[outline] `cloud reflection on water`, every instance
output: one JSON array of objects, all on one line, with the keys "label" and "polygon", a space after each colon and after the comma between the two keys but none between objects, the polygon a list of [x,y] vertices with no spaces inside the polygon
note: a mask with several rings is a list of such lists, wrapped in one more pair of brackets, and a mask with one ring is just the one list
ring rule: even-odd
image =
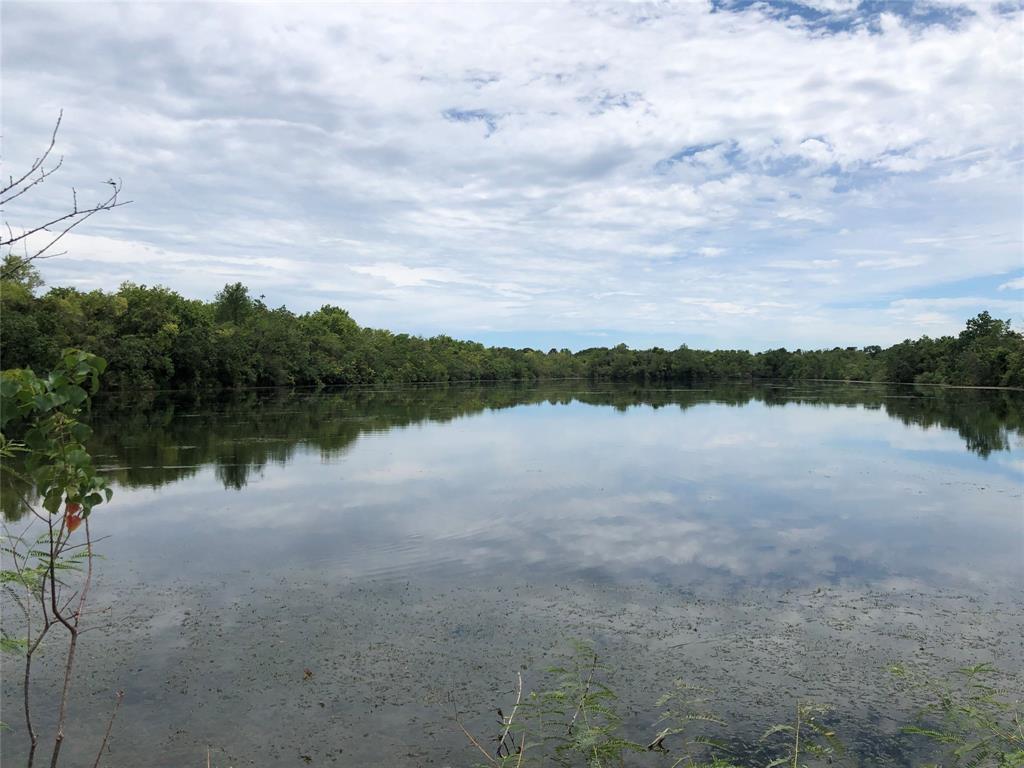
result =
[{"label": "cloud reflection on water", "polygon": [[[819,386],[779,389],[732,386],[706,391],[568,385],[551,389],[481,388],[287,395],[199,407],[200,418],[183,418],[180,402],[147,412],[110,405],[96,432],[118,484],[116,505],[112,506],[114,562],[131,557],[135,543],[152,536],[153,510],[160,509],[162,554],[141,565],[150,580],[174,573],[183,559],[205,575],[231,570],[231,563],[258,561],[265,568],[304,566],[348,578],[487,579],[514,570],[537,580],[650,581],[715,589],[833,584],[921,585],[991,590],[1020,584],[1021,552],[1020,393],[911,392],[915,397],[887,397],[887,388]],[[150,429],[127,429],[126,420],[149,419]]]}]

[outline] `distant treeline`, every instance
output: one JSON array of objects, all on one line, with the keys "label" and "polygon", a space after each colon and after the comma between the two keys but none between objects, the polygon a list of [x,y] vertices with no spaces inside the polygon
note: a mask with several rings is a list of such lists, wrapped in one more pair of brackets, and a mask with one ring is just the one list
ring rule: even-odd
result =
[{"label": "distant treeline", "polygon": [[37,297],[40,281],[29,265],[13,279],[0,282],[0,366],[49,370],[63,347],[80,347],[109,360],[104,388],[172,389],[299,385],[352,385],[456,381],[537,380],[570,377],[625,381],[689,381],[703,379],[826,379],[1024,387],[1024,336],[985,312],[972,319],[957,337],[911,339],[884,349],[878,346],[807,351],[778,349],[757,353],[738,350],[654,349],[635,351],[623,345],[572,352],[567,349],[545,351],[486,346],[441,335],[427,338],[361,327],[342,308],[327,306],[307,314],[296,314],[283,307],[272,310],[240,283],[225,286],[212,302],[188,299],[169,289],[125,283],[115,292],[57,287]]}]

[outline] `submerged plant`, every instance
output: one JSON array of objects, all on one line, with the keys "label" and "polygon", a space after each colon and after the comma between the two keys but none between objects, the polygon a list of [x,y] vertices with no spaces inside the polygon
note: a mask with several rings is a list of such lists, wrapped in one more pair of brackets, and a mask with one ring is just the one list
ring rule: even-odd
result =
[{"label": "submerged plant", "polygon": [[598,654],[588,643],[575,641],[573,653],[565,665],[547,669],[548,683],[543,690],[531,692],[524,698],[520,673],[515,702],[508,716],[498,709],[501,732],[493,741],[497,745],[492,754],[465,727],[456,711],[455,720],[473,746],[485,757],[484,767],[501,768],[512,766],[586,766],[590,768],[607,768],[624,765],[625,754],[645,752],[644,746],[623,736],[623,719],[616,708],[617,696],[604,679],[607,669],[600,664]]},{"label": "submerged plant", "polygon": [[724,727],[727,723],[704,708],[710,689],[688,684],[681,680],[675,680],[672,689],[657,700],[657,706],[663,710],[655,724],[664,726],[647,746],[647,750],[661,752],[672,757],[670,768],[720,768],[727,765],[720,753],[729,751],[723,742],[696,730],[711,726]]},{"label": "submerged plant", "polygon": [[929,764],[930,768],[1021,768],[1024,764],[1024,717],[1020,691],[1012,692],[1006,685],[1001,685],[998,671],[990,663],[982,663],[957,670],[946,679],[938,679],[921,670],[897,666],[890,668],[893,674],[927,697],[918,717],[918,724],[904,727],[904,733],[922,736],[940,746],[941,756],[940,761]]},{"label": "submerged plant", "polygon": [[607,669],[599,663],[598,654],[589,644],[577,641],[569,664],[548,669],[548,673],[554,677],[553,687],[538,694],[531,694],[530,711],[540,722],[547,721],[550,725],[546,733],[541,732],[541,745],[552,745],[555,764],[565,766],[576,765],[581,757],[593,768],[604,766],[621,765],[625,754],[644,750],[643,746],[621,736],[622,718],[616,709],[617,696],[604,680]]},{"label": "submerged plant", "polygon": [[[654,724],[659,729],[645,747],[627,736],[622,715],[616,710],[617,696],[606,681],[607,670],[590,644],[574,641],[572,655],[564,665],[550,668],[544,689],[524,695],[522,677],[518,672],[514,705],[507,716],[498,708],[500,733],[489,740],[475,737],[464,725],[456,709],[455,721],[473,747],[484,756],[483,768],[520,768],[527,766],[607,768],[626,765],[657,765],[669,768],[806,768],[826,762],[830,764],[845,750],[833,730],[823,721],[829,708],[814,704],[797,704],[794,721],[772,726],[762,736],[761,759],[735,759],[725,741],[712,735],[728,725],[706,706],[710,690],[678,680],[656,703],[662,712]],[[483,745],[496,744],[491,750]]]},{"label": "submerged plant", "polygon": [[793,722],[774,725],[765,731],[761,741],[781,741],[779,748],[782,754],[768,763],[764,768],[804,768],[822,760],[831,763],[835,755],[841,754],[845,750],[833,730],[822,721],[829,710],[827,706],[813,704],[797,704]]}]

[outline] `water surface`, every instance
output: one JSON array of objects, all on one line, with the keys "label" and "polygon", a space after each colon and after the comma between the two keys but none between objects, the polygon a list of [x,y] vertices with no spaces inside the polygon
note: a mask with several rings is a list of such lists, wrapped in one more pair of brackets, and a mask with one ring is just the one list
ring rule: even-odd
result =
[{"label": "water surface", "polygon": [[[114,481],[115,501],[94,523],[105,535],[96,604],[109,608],[110,627],[92,635],[86,647],[78,707],[96,706],[117,686],[128,692],[107,765],[197,765],[210,745],[222,765],[303,765],[306,759],[354,765],[470,765],[474,758],[449,720],[451,700],[486,732],[521,666],[531,675],[558,657],[572,637],[592,639],[610,663],[638,738],[651,729],[654,700],[676,676],[715,687],[720,711],[749,735],[788,711],[797,698],[831,701],[862,764],[913,764],[913,745],[893,734],[910,704],[886,688],[885,664],[897,660],[942,666],[988,659],[1011,671],[1024,666],[1022,619],[1024,396],[1020,393],[816,384],[661,388],[575,383],[542,386],[442,387],[369,391],[242,393],[215,399],[165,396],[100,402],[94,414],[96,460]],[[22,748],[16,727],[2,745],[5,761]],[[5,722],[18,692],[4,674]],[[19,516],[9,492],[3,497],[8,520]],[[84,752],[85,734],[68,745]]]}]

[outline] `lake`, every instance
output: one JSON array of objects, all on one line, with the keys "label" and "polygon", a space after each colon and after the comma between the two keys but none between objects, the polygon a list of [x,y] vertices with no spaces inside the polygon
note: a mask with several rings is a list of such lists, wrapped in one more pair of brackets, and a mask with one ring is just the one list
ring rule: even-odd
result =
[{"label": "lake", "polygon": [[[1024,669],[1024,393],[837,384],[716,384],[671,388],[563,382],[539,386],[456,386],[314,392],[246,392],[214,397],[158,395],[111,398],[95,406],[93,454],[115,488],[114,502],[92,518],[100,543],[94,621],[101,629],[84,636],[66,764],[94,755],[113,689],[127,691],[104,766],[200,766],[210,747],[214,765],[470,766],[479,761],[451,717],[456,706],[470,729],[495,736],[495,708],[510,706],[517,669],[530,686],[580,638],[595,644],[636,739],[653,738],[657,698],[678,678],[714,689],[710,706],[729,721],[741,750],[800,701],[826,701],[857,765],[910,765],[920,758],[916,742],[896,732],[916,706],[885,670],[893,662],[925,665],[941,673],[970,662],[990,661],[1009,673]],[[23,753],[17,680],[9,660],[3,680],[4,764]],[[12,493],[2,500],[8,521],[19,517]],[[36,696],[43,697],[54,678],[42,669]]]}]

